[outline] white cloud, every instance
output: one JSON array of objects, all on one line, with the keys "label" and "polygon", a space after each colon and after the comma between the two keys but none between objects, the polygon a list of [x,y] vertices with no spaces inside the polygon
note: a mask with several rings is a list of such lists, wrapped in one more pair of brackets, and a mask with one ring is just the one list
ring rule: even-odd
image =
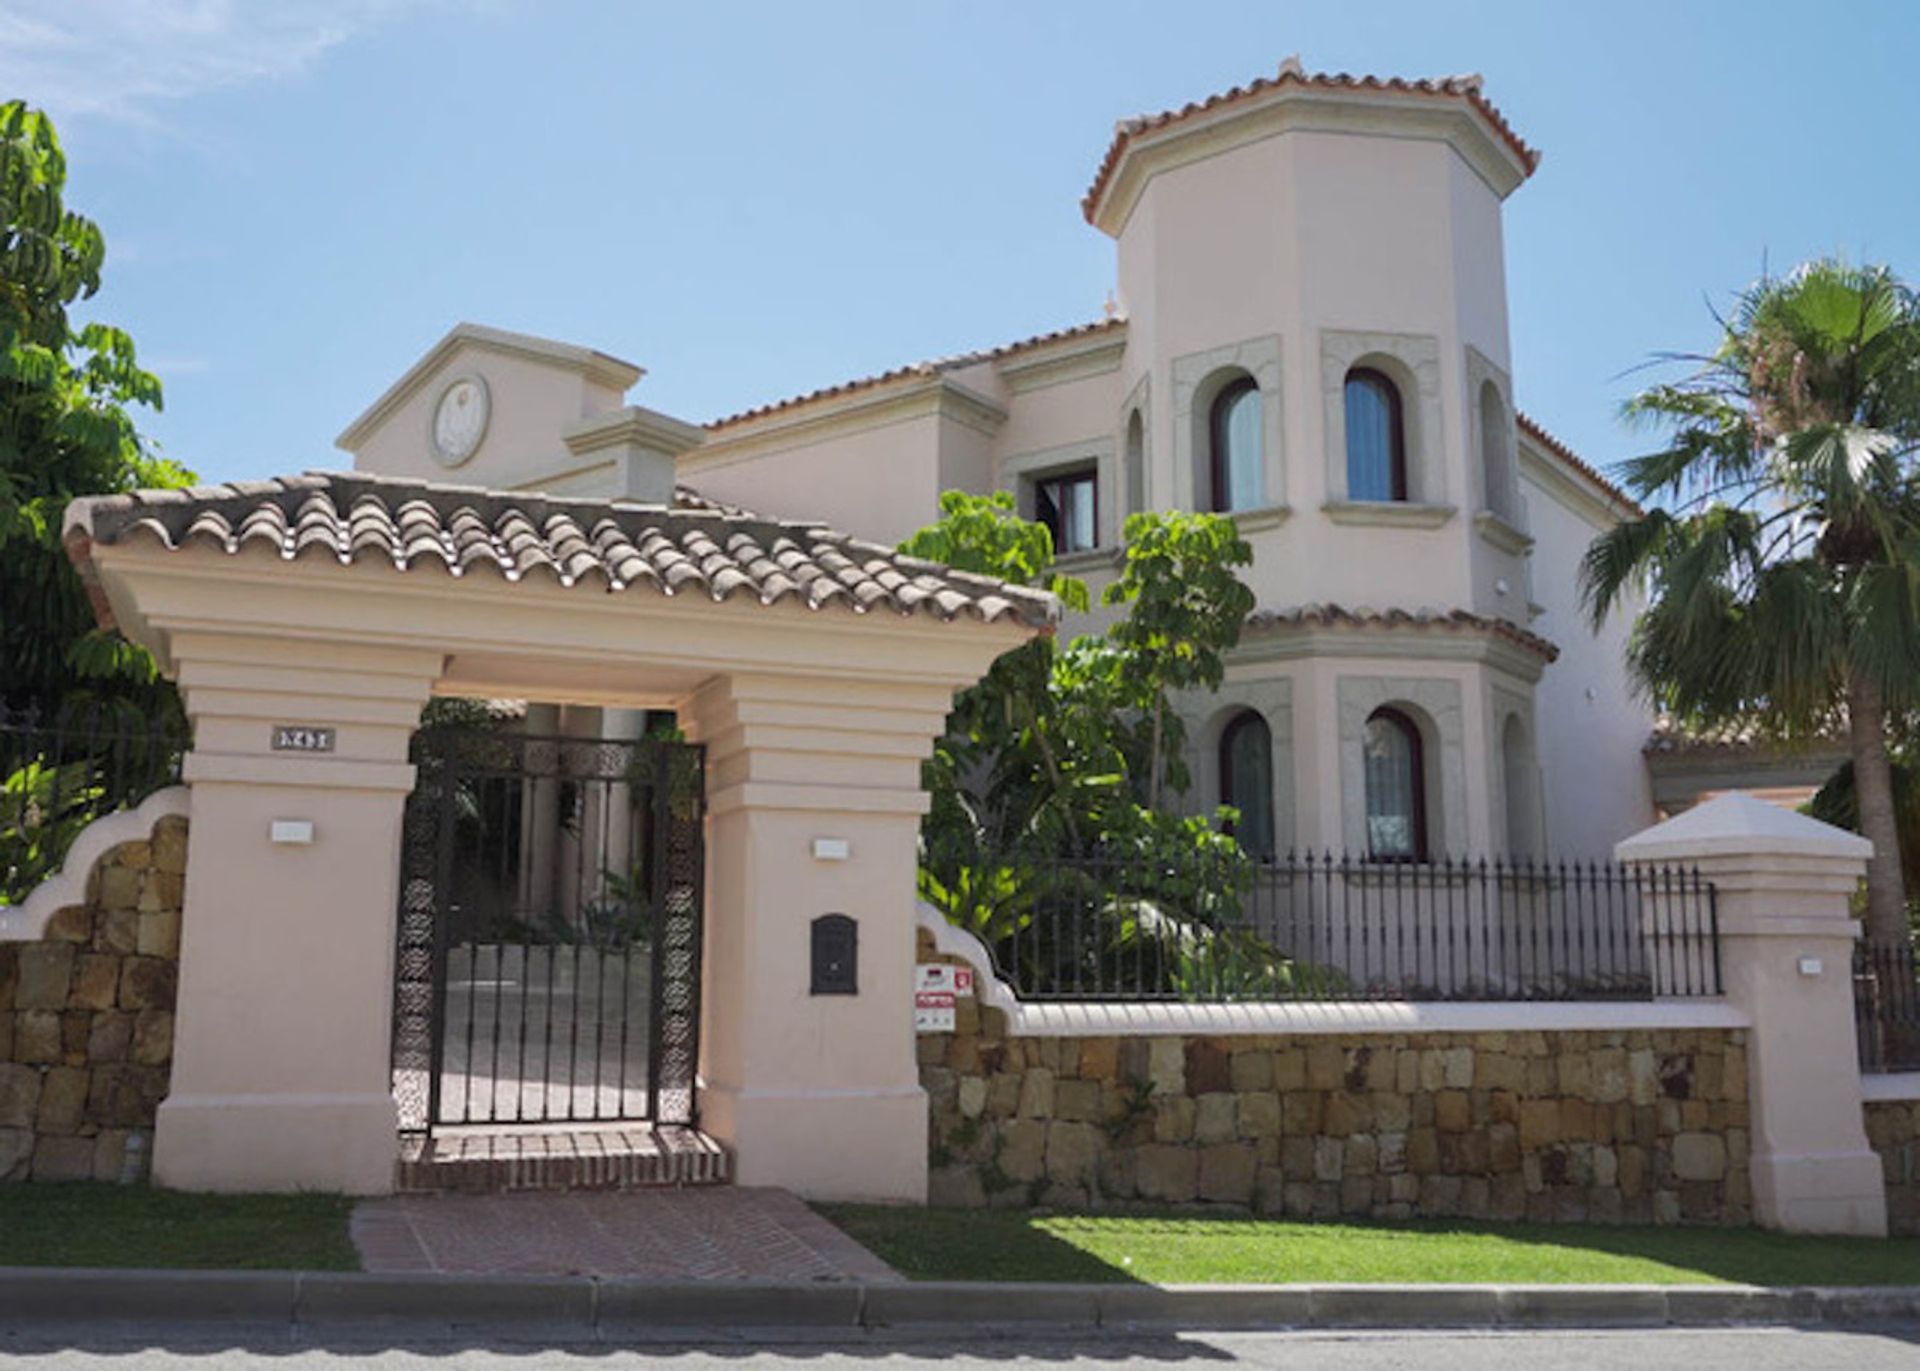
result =
[{"label": "white cloud", "polygon": [[49,17],[45,4],[0,0],[0,98],[23,98],[53,114],[57,120],[92,117],[142,123],[152,122],[158,106],[211,90],[297,75],[338,45],[400,12],[431,0],[64,0]]}]

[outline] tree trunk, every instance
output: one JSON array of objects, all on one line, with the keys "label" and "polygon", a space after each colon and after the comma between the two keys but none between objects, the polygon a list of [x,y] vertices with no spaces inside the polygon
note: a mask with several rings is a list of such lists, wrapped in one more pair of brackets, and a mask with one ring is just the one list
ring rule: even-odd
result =
[{"label": "tree trunk", "polygon": [[1878,946],[1904,945],[1910,937],[1883,698],[1878,683],[1856,673],[1848,686],[1850,744],[1860,831],[1875,847],[1868,865],[1867,937]]}]

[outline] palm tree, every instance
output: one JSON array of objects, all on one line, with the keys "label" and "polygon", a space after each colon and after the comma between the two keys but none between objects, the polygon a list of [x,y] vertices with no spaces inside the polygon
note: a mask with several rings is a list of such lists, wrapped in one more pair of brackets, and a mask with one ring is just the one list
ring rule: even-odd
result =
[{"label": "palm tree", "polygon": [[1665,429],[1666,446],[1622,465],[1623,479],[1650,509],[1597,538],[1583,560],[1583,591],[1595,627],[1636,592],[1648,595],[1629,642],[1630,667],[1644,690],[1683,725],[1739,727],[1788,744],[1845,729],[1857,784],[1860,830],[1875,846],[1868,873],[1867,932],[1875,941],[1898,942],[1909,936],[1887,732],[1920,703],[1920,319],[1920,299],[1888,269],[1821,260],[1743,292],[1712,355],[1687,358],[1697,369],[1681,382],[1652,386],[1627,403],[1627,416]]}]

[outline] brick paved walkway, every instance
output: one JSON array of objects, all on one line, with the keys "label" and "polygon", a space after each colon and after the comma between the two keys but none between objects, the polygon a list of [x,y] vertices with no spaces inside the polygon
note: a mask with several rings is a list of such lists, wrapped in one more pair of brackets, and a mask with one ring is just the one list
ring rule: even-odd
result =
[{"label": "brick paved walkway", "polygon": [[356,1206],[350,1229],[366,1271],[486,1274],[577,1274],[681,1280],[899,1280],[891,1268],[788,1192],[771,1188],[717,1186],[616,1192],[408,1195],[365,1201]]}]

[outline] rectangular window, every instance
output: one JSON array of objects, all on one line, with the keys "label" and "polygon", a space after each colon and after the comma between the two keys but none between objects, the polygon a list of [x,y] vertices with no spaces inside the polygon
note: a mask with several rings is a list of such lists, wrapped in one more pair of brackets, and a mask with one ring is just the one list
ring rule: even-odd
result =
[{"label": "rectangular window", "polygon": [[1097,483],[1095,469],[1087,468],[1035,480],[1035,519],[1051,532],[1056,556],[1094,549],[1098,540]]}]

